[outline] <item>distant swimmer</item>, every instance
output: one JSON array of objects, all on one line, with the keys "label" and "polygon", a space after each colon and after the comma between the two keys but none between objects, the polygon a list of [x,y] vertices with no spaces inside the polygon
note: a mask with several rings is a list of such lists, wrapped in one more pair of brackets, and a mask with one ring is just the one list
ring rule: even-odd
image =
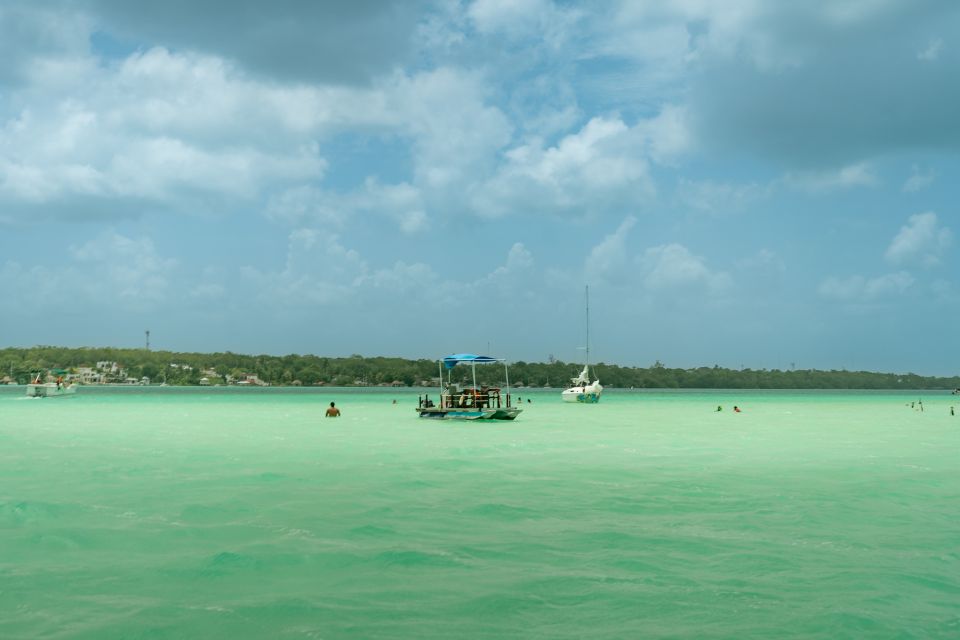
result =
[{"label": "distant swimmer", "polygon": [[953,416],[955,415],[954,411],[954,407],[952,405],[950,408],[950,415]]},{"label": "distant swimmer", "polygon": [[326,411],[326,417],[338,417],[342,414],[339,409],[335,407],[335,403],[331,401],[329,406]]},{"label": "distant swimmer", "polygon": [[716,412],[721,412],[723,410],[722,407],[723,406],[718,405],[716,409]]},{"label": "distant swimmer", "polygon": [[733,409],[733,411],[738,413],[742,411],[740,409],[739,407],[735,405]]}]

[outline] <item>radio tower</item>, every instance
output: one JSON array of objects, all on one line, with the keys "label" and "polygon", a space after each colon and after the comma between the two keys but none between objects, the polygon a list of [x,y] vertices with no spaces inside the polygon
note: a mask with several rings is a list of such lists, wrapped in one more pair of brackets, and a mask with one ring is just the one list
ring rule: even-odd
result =
[{"label": "radio tower", "polygon": [[149,351],[150,349],[150,331],[148,328],[145,332],[146,340],[146,350]]}]

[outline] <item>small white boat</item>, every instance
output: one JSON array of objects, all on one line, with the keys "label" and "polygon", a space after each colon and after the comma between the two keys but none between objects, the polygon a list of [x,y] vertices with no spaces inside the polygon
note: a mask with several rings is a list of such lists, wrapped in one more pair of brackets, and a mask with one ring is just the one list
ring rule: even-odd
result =
[{"label": "small white boat", "polygon": [[[522,410],[518,407],[512,406],[509,388],[509,376],[506,363],[504,362],[506,378],[505,389],[476,384],[476,365],[504,361],[493,357],[470,354],[456,354],[445,357],[438,363],[440,367],[440,385],[439,402],[435,403],[426,395],[420,397],[416,410],[420,418],[448,420],[514,420]],[[473,385],[459,385],[451,380],[451,371],[458,363],[470,363],[473,376]],[[447,381],[444,385],[443,368],[448,371]]]},{"label": "small white boat", "polygon": [[598,378],[590,383],[589,368],[589,352],[589,289],[587,285],[586,290],[586,361],[583,369],[578,376],[571,379],[571,386],[561,393],[561,397],[564,402],[594,404],[599,402],[603,388]]},{"label": "small white boat", "polygon": [[41,398],[66,396],[75,394],[77,384],[63,382],[62,378],[58,378],[56,382],[42,382],[40,373],[35,379],[26,385],[26,397],[43,397]]},{"label": "small white boat", "polygon": [[62,384],[58,386],[56,383],[44,383],[36,384],[32,383],[27,385],[26,394],[29,397],[57,397],[75,394],[76,388],[76,384]]}]

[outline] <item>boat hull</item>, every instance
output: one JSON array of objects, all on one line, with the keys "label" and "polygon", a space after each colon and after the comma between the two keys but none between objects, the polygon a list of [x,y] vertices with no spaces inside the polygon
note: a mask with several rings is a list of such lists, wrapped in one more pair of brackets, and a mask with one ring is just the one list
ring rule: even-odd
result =
[{"label": "boat hull", "polygon": [[599,403],[601,395],[600,391],[594,390],[587,388],[574,387],[563,391],[561,397],[564,402],[573,403],[594,404]]},{"label": "boat hull", "polygon": [[70,385],[58,385],[54,383],[43,383],[41,384],[33,383],[27,385],[26,394],[27,397],[40,397],[44,398],[69,396],[75,394],[76,390],[76,386],[72,384]]},{"label": "boat hull", "polygon": [[451,408],[431,407],[429,408],[418,408],[417,411],[420,418],[442,420],[514,420],[522,410],[516,407],[475,409],[469,408]]}]

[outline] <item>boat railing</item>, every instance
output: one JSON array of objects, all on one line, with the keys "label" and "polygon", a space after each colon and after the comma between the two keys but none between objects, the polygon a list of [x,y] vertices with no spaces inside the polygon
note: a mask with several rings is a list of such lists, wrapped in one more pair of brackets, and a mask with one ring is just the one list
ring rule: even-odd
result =
[{"label": "boat railing", "polygon": [[[511,397],[509,393],[502,394],[500,388],[482,388],[478,389],[467,387],[453,392],[446,390],[440,395],[439,408],[446,409],[456,409],[460,408],[481,409],[485,408],[498,409],[511,406]],[[427,394],[418,398],[418,408],[432,408],[437,407]]]}]

